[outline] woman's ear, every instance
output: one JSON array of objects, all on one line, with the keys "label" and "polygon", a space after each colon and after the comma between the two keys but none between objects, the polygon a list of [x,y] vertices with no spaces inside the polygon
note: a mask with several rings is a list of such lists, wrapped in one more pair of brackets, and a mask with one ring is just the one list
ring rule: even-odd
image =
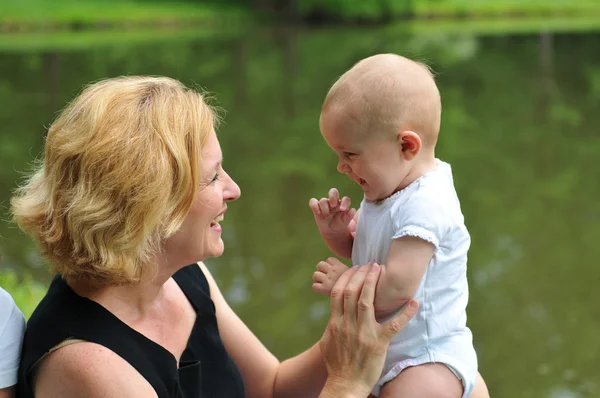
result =
[{"label": "woman's ear", "polygon": [[422,143],[421,139],[418,134],[412,131],[405,130],[399,133],[398,136],[398,143],[401,154],[402,157],[407,160],[411,160],[415,158],[419,153],[422,147]]}]

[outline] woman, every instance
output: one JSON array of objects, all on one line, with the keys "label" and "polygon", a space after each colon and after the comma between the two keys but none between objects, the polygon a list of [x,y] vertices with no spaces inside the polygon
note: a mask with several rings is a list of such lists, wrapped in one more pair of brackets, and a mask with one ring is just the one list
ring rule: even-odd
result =
[{"label": "woman", "polygon": [[[331,300],[332,316],[322,340],[305,352],[280,364],[231,310],[202,260],[221,255],[224,249],[220,225],[229,204],[240,196],[239,188],[223,169],[221,150],[214,131],[216,116],[198,93],[169,78],[131,77],[101,81],[86,88],[59,116],[48,131],[44,158],[39,168],[12,199],[13,213],[20,227],[35,237],[57,274],[47,294],[30,319],[24,342],[18,389],[20,397],[258,397],[366,397],[381,368],[384,352],[393,330],[399,330],[416,311],[410,306],[389,328],[375,324],[372,312],[373,287],[380,271],[377,265],[351,270],[336,287],[338,294]],[[344,347],[356,348],[347,353]]]}]

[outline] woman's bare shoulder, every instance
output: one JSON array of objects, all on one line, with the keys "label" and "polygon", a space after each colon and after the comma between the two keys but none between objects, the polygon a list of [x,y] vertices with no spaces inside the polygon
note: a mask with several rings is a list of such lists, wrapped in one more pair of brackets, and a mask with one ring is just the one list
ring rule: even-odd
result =
[{"label": "woman's bare shoulder", "polygon": [[127,362],[112,351],[101,345],[89,342],[77,342],[62,347],[48,354],[37,366],[35,381],[35,395],[39,398],[66,398],[83,396],[92,398],[133,397],[131,398],[156,397],[156,393],[148,382]]}]

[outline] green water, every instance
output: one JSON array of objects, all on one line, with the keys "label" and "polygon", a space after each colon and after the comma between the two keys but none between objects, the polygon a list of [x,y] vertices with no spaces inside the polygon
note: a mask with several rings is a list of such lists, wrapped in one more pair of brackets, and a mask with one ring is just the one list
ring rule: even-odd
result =
[{"label": "green water", "polygon": [[261,30],[240,34],[123,41],[113,34],[111,40],[78,41],[76,45],[35,45],[25,40],[22,46],[6,46],[0,53],[0,249],[3,255],[1,267],[30,272],[46,284],[49,276],[29,239],[6,220],[9,196],[33,157],[40,153],[45,130],[57,112],[86,83],[103,77],[131,74],[166,75],[203,86],[216,94],[220,105],[228,111],[220,132],[226,167],[242,188],[242,198],[231,206],[223,226],[227,248],[225,256],[208,262],[233,308],[270,349],[281,358],[295,354],[317,340],[326,325],[328,300],[311,292],[311,275],[316,263],[330,254],[317,233],[307,202],[311,196],[321,196],[333,185],[359,202],[359,188],[335,171],[336,160],[319,135],[317,122],[320,104],[331,82],[358,59],[379,52],[397,52],[428,62],[437,72],[444,105],[442,130],[436,155],[451,163],[472,243],[469,259],[470,297],[468,324],[472,328],[483,374],[495,398],[563,398],[600,397],[600,311],[598,289],[600,281],[600,219],[598,175],[600,156],[600,33],[570,33],[563,26],[562,33],[482,34],[455,29],[448,35],[433,28],[415,35],[396,29]]}]

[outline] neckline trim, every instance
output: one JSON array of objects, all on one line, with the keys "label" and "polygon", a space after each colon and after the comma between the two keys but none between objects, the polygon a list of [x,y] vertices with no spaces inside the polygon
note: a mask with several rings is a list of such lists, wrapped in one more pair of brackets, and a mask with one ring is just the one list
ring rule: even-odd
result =
[{"label": "neckline trim", "polygon": [[405,187],[393,193],[389,196],[379,201],[370,201],[364,197],[364,202],[377,206],[386,204],[386,202],[392,201],[405,192],[410,188],[418,184],[427,178],[429,178],[433,175],[438,173],[441,169],[441,168],[446,166],[448,164],[435,157],[436,164],[435,168],[426,172],[422,175],[417,178]]}]

